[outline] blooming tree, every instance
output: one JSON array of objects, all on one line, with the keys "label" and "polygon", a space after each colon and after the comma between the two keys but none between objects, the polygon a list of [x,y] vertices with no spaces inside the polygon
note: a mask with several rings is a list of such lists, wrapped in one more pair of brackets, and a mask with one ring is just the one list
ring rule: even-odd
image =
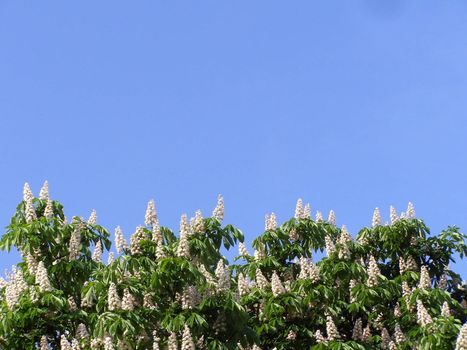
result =
[{"label": "blooming tree", "polygon": [[[274,212],[265,217],[265,231],[253,241],[254,253],[250,254],[240,230],[231,225],[224,225],[224,202],[220,195],[211,216],[206,218],[198,210],[190,220],[186,214],[181,216],[178,234],[160,225],[154,201],[148,203],[143,225],[137,227],[128,242],[119,226],[115,230],[115,252],[108,252],[108,261],[104,263],[101,256],[112,248],[108,231],[97,223],[97,215],[94,210],[87,221],[76,216],[67,221],[61,204],[49,198],[48,187],[46,182],[36,199],[26,183],[22,200],[0,242],[0,249],[9,250],[15,246],[23,258],[0,283],[0,349],[166,349],[170,350],[217,349],[466,349],[467,288],[449,265],[457,254],[461,260],[466,253],[465,237],[457,227],[449,227],[437,235],[430,234],[423,221],[417,218],[412,204],[401,214],[390,208],[390,222],[383,225],[379,209],[375,210],[370,226],[360,230],[354,239],[345,226],[337,227],[334,211],[325,220],[319,211],[312,220],[310,206],[298,199],[294,217],[279,226]],[[237,245],[239,254],[231,263],[221,253]],[[326,252],[326,256],[317,262],[312,259],[317,251]]]}]

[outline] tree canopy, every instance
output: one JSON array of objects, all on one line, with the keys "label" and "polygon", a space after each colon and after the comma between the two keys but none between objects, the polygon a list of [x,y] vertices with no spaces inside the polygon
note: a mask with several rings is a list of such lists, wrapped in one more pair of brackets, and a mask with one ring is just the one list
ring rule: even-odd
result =
[{"label": "tree canopy", "polygon": [[[14,246],[21,254],[22,259],[0,282],[0,349],[106,349],[166,349],[170,350],[217,349],[362,349],[467,349],[467,305],[467,287],[449,266],[456,256],[462,261],[467,251],[464,234],[456,227],[449,226],[437,235],[431,234],[423,220],[416,218],[412,203],[402,215],[390,207],[390,222],[383,225],[379,210],[375,209],[371,226],[362,228],[354,239],[344,225],[338,227],[332,210],[326,220],[320,212],[312,219],[310,207],[298,199],[293,218],[279,225],[274,213],[266,216],[265,229],[253,242],[254,253],[250,255],[241,230],[224,222],[224,203],[221,195],[211,216],[205,218],[199,210],[190,220],[185,214],[181,216],[179,233],[160,225],[153,200],[148,203],[144,224],[137,227],[128,244],[119,226],[115,230],[115,252],[110,252],[107,264],[102,261],[103,253],[112,249],[109,231],[98,224],[94,210],[88,220],[75,216],[68,220],[60,203],[50,198],[47,181],[36,198],[26,183],[21,201],[0,241],[0,249],[9,251]],[[221,253],[232,248],[238,249],[238,256],[230,262]],[[324,258],[314,262],[313,256],[318,251],[327,253]]]}]

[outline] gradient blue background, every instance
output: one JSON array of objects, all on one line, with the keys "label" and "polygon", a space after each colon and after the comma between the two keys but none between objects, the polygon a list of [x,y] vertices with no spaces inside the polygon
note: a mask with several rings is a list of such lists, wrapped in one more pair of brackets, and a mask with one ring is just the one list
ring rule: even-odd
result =
[{"label": "gradient blue background", "polygon": [[[162,225],[178,228],[179,215],[185,211],[191,216],[198,207],[210,214],[219,192],[225,195],[226,223],[234,223],[243,230],[249,243],[263,228],[263,215],[274,210],[281,221],[292,217],[298,196],[311,203],[313,211],[335,209],[339,226],[346,223],[353,234],[370,223],[373,207],[380,207],[387,221],[389,204],[404,211],[409,200],[414,202],[417,214],[436,232],[451,224],[467,229],[467,2],[463,1],[240,1],[52,1],[0,1],[0,226],[5,227],[22,195],[23,182],[29,181],[36,195],[44,180],[49,179],[52,197],[63,202],[68,215],[88,216],[92,209],[97,209],[99,223],[111,229],[120,224],[128,237],[143,220],[147,200],[155,198]],[[19,255],[0,253],[0,267],[2,271],[17,261]],[[467,278],[467,265],[456,264],[453,268]]]}]

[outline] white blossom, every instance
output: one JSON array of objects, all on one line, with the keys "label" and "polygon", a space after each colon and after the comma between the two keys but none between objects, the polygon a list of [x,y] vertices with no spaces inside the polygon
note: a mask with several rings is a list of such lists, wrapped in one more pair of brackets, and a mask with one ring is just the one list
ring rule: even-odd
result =
[{"label": "white blossom", "polygon": [[28,183],[25,183],[23,189],[23,199],[26,203],[27,202],[30,200],[32,201],[34,198],[34,196],[32,192]]},{"label": "white blossom", "polygon": [[316,214],[315,221],[318,222],[322,222],[323,220],[323,216],[321,212],[319,211],[317,211]]},{"label": "white blossom", "polygon": [[238,276],[238,291],[240,296],[244,296],[244,295],[248,294],[249,290],[249,286],[248,281],[246,278],[243,273],[239,273]]},{"label": "white blossom", "polygon": [[104,342],[104,350],[113,350],[115,349],[113,345],[112,339],[109,337],[105,337]]},{"label": "white blossom", "polygon": [[157,243],[161,242],[162,244],[163,240],[162,234],[161,232],[161,228],[159,224],[159,220],[156,218],[155,222],[152,225],[152,240]]},{"label": "white blossom", "polygon": [[368,278],[367,283],[368,287],[375,287],[378,283],[378,276],[380,275],[380,271],[378,267],[377,263],[374,257],[371,255],[369,259],[369,265],[367,270]]},{"label": "white blossom", "polygon": [[343,245],[348,243],[352,242],[352,237],[347,229],[347,226],[343,225],[342,224],[341,233],[339,237],[339,243]]},{"label": "white blossom", "polygon": [[212,217],[216,219],[221,222],[223,220],[224,216],[224,203],[223,198],[221,194],[219,194],[218,197],[217,204],[214,210],[213,209]]},{"label": "white blossom", "polygon": [[256,281],[256,285],[261,289],[265,289],[269,286],[269,282],[268,281],[260,269],[256,269],[255,277]]},{"label": "white blossom", "polygon": [[254,251],[254,257],[255,261],[258,261],[265,258],[266,257],[266,253],[263,245],[259,245],[257,250],[256,248]]},{"label": "white blossom", "polygon": [[44,217],[48,219],[49,219],[53,218],[54,214],[52,201],[48,198],[47,197],[47,201],[46,206],[44,210]]},{"label": "white blossom", "polygon": [[399,302],[397,302],[394,308],[394,316],[398,318],[400,318],[402,316],[402,312],[401,311]]},{"label": "white blossom", "polygon": [[92,256],[92,260],[99,263],[100,262],[102,262],[102,244],[100,240],[96,243]]},{"label": "white blossom", "polygon": [[203,218],[201,210],[198,209],[195,213],[195,217],[191,220],[190,224],[192,228],[193,233],[202,233],[205,231],[204,218]]},{"label": "white blossom", "polygon": [[420,275],[420,279],[418,288],[425,289],[430,289],[431,287],[431,279],[428,270],[426,266],[422,266],[421,268]]},{"label": "white blossom", "polygon": [[467,350],[467,323],[465,323],[462,327],[457,338],[455,350]]},{"label": "white blossom", "polygon": [[72,233],[71,236],[69,244],[69,261],[74,260],[78,258],[80,254],[81,236],[79,227],[76,227]]},{"label": "white blossom", "polygon": [[125,240],[121,229],[120,226],[117,226],[115,230],[115,235],[116,249],[118,253],[122,253],[125,249],[128,249],[128,246],[126,241]]},{"label": "white blossom", "polygon": [[391,225],[394,225],[399,219],[396,209],[392,206],[390,206],[390,221]]},{"label": "white blossom", "polygon": [[167,346],[167,350],[178,350],[178,344],[176,334],[173,332],[171,332],[169,336]]},{"label": "white blossom", "polygon": [[166,257],[162,240],[157,242],[156,253],[156,258],[158,259],[162,259]]},{"label": "white blossom", "polygon": [[406,341],[406,338],[404,334],[401,329],[400,325],[397,322],[395,326],[394,336],[395,342],[398,344],[402,343]]},{"label": "white blossom", "polygon": [[314,335],[316,339],[317,344],[318,343],[322,343],[326,341],[325,337],[322,334],[320,330],[316,330],[315,334]]},{"label": "white blossom", "polygon": [[442,318],[443,317],[449,317],[451,316],[451,312],[448,304],[445,300],[442,306],[441,313]]},{"label": "white blossom", "polygon": [[111,282],[108,293],[108,307],[110,311],[116,310],[121,308],[122,304],[117,291],[117,287],[116,287],[115,283]]},{"label": "white blossom", "polygon": [[46,336],[42,336],[40,340],[40,350],[50,350],[49,342],[48,341]]},{"label": "white blossom", "polygon": [[297,232],[296,227],[292,227],[289,231],[289,237],[291,241],[295,241],[298,240],[299,236]]},{"label": "white blossom", "polygon": [[372,222],[372,226],[373,228],[381,225],[381,216],[378,208],[375,208],[373,215]]},{"label": "white blossom", "polygon": [[114,253],[113,252],[109,252],[107,261],[107,265],[109,265],[113,263],[115,259],[114,257]]},{"label": "white blossom", "polygon": [[77,310],[77,305],[73,297],[71,296],[69,296],[67,300],[68,301],[68,305],[70,310],[71,311],[73,312]]},{"label": "white blossom", "polygon": [[71,346],[72,350],[81,350],[81,347],[77,339],[72,339]]},{"label": "white blossom", "polygon": [[158,222],[155,205],[153,198],[148,202],[145,217],[145,225],[148,226],[152,226],[156,223]]},{"label": "white blossom", "polygon": [[152,336],[153,334],[153,343],[152,350],[160,350],[159,343],[160,338],[157,335],[156,329],[155,331],[154,329]]},{"label": "white blossom", "polygon": [[326,319],[326,327],[327,339],[331,341],[334,340],[338,339],[340,336],[338,331],[331,316],[327,316]]},{"label": "white blossom", "polygon": [[353,303],[355,302],[355,296],[353,290],[354,286],[355,288],[357,284],[357,281],[355,279],[351,279],[349,282],[349,286],[350,302]]},{"label": "white blossom", "polygon": [[48,291],[52,290],[52,289],[48,276],[47,271],[42,260],[38,264],[36,274],[36,281],[39,285],[39,290],[42,292]]},{"label": "white blossom", "polygon": [[402,284],[402,293],[403,297],[408,298],[411,294],[411,290],[407,282],[405,281],[403,281]]},{"label": "white blossom", "polygon": [[32,303],[37,303],[39,300],[39,296],[37,292],[36,288],[33,287],[29,289],[29,296]]},{"label": "white blossom", "polygon": [[401,275],[405,273],[407,270],[407,269],[405,261],[403,257],[399,257],[399,267],[400,273]]},{"label": "white blossom", "polygon": [[295,210],[295,214],[294,216],[297,220],[302,219],[303,215],[303,203],[301,198],[300,197],[297,201]]},{"label": "white blossom", "polygon": [[407,219],[414,219],[415,217],[415,210],[413,204],[410,202],[409,202],[407,207],[406,216]]},{"label": "white blossom", "polygon": [[279,277],[276,272],[277,271],[274,271],[271,278],[271,286],[273,295],[276,297],[280,295],[285,293],[286,291],[283,286]]},{"label": "white blossom", "polygon": [[202,264],[200,264],[198,268],[201,273],[205,278],[207,283],[210,285],[216,285],[216,281],[215,279],[210,272],[207,271],[206,267]]},{"label": "white blossom", "polygon": [[[383,313],[379,312],[377,316],[373,321],[374,327],[379,330],[382,331],[384,327],[383,323],[384,319],[384,317]],[[374,313],[374,309],[373,307],[373,311]]]},{"label": "white blossom", "polygon": [[186,214],[181,215],[180,224],[180,238],[178,244],[177,251],[177,255],[178,257],[182,257],[189,258],[190,254],[189,250],[189,246],[188,237],[190,229],[187,220]]},{"label": "white blossom", "polygon": [[133,296],[130,292],[128,288],[125,288],[121,304],[121,308],[124,310],[131,311],[133,311],[135,306],[135,300]]},{"label": "white blossom", "polygon": [[266,215],[265,218],[265,231],[272,230],[272,231],[276,229],[277,227],[277,221],[275,213],[271,213],[271,215]]},{"label": "white blossom", "polygon": [[224,262],[221,258],[218,262],[216,269],[215,274],[217,278],[217,290],[220,292],[229,290],[230,286],[230,275],[229,270],[224,264]]},{"label": "white blossom", "polygon": [[389,349],[390,342],[392,341],[388,331],[386,328],[383,328],[381,332],[381,347],[384,349]]},{"label": "white blossom", "polygon": [[329,257],[335,252],[335,246],[333,241],[329,235],[326,235],[325,238],[325,247],[328,258]]},{"label": "white blossom", "polygon": [[243,257],[248,257],[249,255],[248,251],[244,243],[242,242],[240,242],[239,245],[239,255]]},{"label": "white blossom", "polygon": [[307,203],[304,207],[302,217],[304,219],[310,219],[311,217],[311,208],[309,203]]},{"label": "white blossom", "polygon": [[34,275],[36,274],[38,263],[34,256],[28,252],[25,257],[26,262],[29,274]]},{"label": "white blossom", "polygon": [[310,262],[309,267],[309,276],[310,280],[314,283],[318,282],[320,278],[319,271],[315,264],[312,262]]},{"label": "white blossom", "polygon": [[358,318],[355,322],[352,334],[352,339],[356,341],[361,341],[363,336],[363,327],[361,318]]},{"label": "white blossom", "polygon": [[367,325],[363,331],[362,340],[363,342],[368,343],[370,341],[371,335],[370,325],[368,323]]},{"label": "white blossom", "polygon": [[406,259],[405,263],[407,272],[408,271],[410,270],[414,271],[418,270],[418,265],[414,258],[411,256],[410,256]]},{"label": "white blossom", "polygon": [[188,326],[186,325],[185,324],[182,336],[182,339],[181,350],[195,350],[195,346],[192,337],[191,332]]},{"label": "white blossom", "polygon": [[96,225],[97,223],[97,215],[96,210],[92,210],[92,211],[89,218],[88,219],[87,223],[90,225]]},{"label": "white blossom", "polygon": [[144,230],[142,226],[138,226],[133,234],[130,238],[130,251],[132,255],[143,253],[142,252],[140,245],[141,240],[142,240],[146,237]]},{"label": "white blossom", "polygon": [[294,341],[296,339],[297,335],[293,330],[290,330],[288,334],[286,339],[290,341]]},{"label": "white blossom", "polygon": [[186,310],[187,309],[192,309],[198,304],[200,300],[200,296],[197,289],[195,285],[190,285],[184,289],[181,297],[182,309]]},{"label": "white blossom", "polygon": [[300,272],[298,278],[299,279],[305,279],[309,277],[309,264],[308,260],[305,257],[301,256],[299,262],[300,268]]},{"label": "white blossom", "polygon": [[24,279],[22,271],[13,266],[12,275],[9,275],[9,281],[5,287],[5,300],[9,309],[12,310],[17,303],[21,295],[28,287]]},{"label": "white blossom", "polygon": [[49,199],[49,190],[48,181],[46,180],[43,185],[41,189],[40,188],[39,198],[40,200],[45,201]]},{"label": "white blossom", "polygon": [[333,210],[330,210],[328,217],[328,223],[334,226],[336,226],[336,219],[335,214]]},{"label": "white blossom", "polygon": [[90,344],[92,350],[100,350],[101,348],[102,340],[98,338],[92,338]]},{"label": "white blossom", "polygon": [[152,310],[156,309],[156,305],[153,303],[151,294],[147,293],[146,293],[143,298],[143,307],[145,308],[154,309]]},{"label": "white blossom", "polygon": [[340,246],[339,253],[338,255],[340,259],[350,259],[350,254],[351,256],[350,250],[348,245],[352,240],[352,238],[350,234],[349,234],[345,225],[342,225],[341,233],[339,238],[339,242]]},{"label": "white blossom", "polygon": [[61,335],[60,342],[60,349],[63,350],[73,350],[70,343],[69,342],[66,338],[65,335]]},{"label": "white blossom", "polygon": [[425,326],[433,322],[433,321],[431,317],[428,313],[428,312],[424,306],[422,301],[421,300],[417,300],[417,321],[421,326]]},{"label": "white blossom", "polygon": [[87,329],[85,325],[82,323],[80,323],[77,328],[76,333],[76,338],[79,339],[84,339],[89,338],[89,334]]},{"label": "white blossom", "polygon": [[25,211],[26,222],[30,223],[38,218],[37,217],[37,216],[33,202],[33,198],[29,198],[26,200]]}]

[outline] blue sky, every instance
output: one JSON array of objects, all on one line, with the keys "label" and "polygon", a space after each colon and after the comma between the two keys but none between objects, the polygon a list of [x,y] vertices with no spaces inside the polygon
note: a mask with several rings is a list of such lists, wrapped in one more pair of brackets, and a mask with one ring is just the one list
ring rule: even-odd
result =
[{"label": "blue sky", "polygon": [[[95,208],[101,224],[111,229],[120,224],[128,237],[143,220],[147,201],[154,197],[162,224],[176,228],[182,212],[192,215],[198,207],[207,215],[215,205],[217,193],[225,195],[226,221],[243,229],[248,243],[262,231],[264,215],[273,210],[281,221],[292,217],[298,196],[311,203],[313,212],[335,210],[339,225],[346,224],[354,235],[363,225],[369,225],[374,207],[380,207],[386,220],[391,204],[404,211],[409,200],[414,202],[417,214],[436,232],[451,224],[467,229],[467,136],[467,3],[463,1],[291,1],[112,1],[48,2],[0,1],[0,225],[4,228],[21,197],[23,183],[28,180],[36,194],[45,179],[50,181],[51,195],[65,204],[66,214],[87,216]],[[18,255],[1,253],[0,267],[2,271],[17,261]],[[467,278],[467,265],[456,264],[453,268]]]}]

